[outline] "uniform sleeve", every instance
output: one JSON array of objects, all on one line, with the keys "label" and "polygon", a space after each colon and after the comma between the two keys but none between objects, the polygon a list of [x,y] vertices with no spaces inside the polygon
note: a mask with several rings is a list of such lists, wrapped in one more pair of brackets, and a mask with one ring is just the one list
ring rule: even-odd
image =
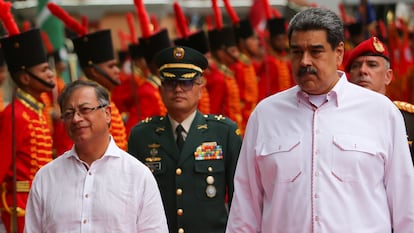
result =
[{"label": "uniform sleeve", "polygon": [[405,127],[402,116],[398,110],[396,110],[396,120],[391,138],[393,146],[389,160],[386,164],[385,171],[385,178],[384,180],[388,199],[388,203],[390,207],[390,211],[392,215],[392,221],[394,233],[412,232],[414,228],[414,168],[411,162],[409,148],[407,143]]},{"label": "uniform sleeve", "polygon": [[243,141],[237,165],[234,182],[234,194],[226,231],[228,233],[242,233],[261,232],[260,225],[261,227],[263,197],[263,189],[260,181],[261,179],[261,175],[255,160],[256,155],[255,150],[256,135],[258,126],[256,119],[254,111],[249,120]]},{"label": "uniform sleeve", "polygon": [[137,221],[137,232],[142,233],[168,233],[168,228],[165,214],[164,209],[162,202],[160,193],[156,182],[154,177],[151,172],[147,169],[145,176],[144,192],[142,196],[142,207],[139,215]]},{"label": "uniform sleeve", "polygon": [[39,191],[38,183],[38,179],[39,178],[35,177],[30,190],[26,206],[25,221],[25,225],[24,232],[26,233],[30,233],[45,232],[42,228],[42,221],[43,211],[40,194]]}]

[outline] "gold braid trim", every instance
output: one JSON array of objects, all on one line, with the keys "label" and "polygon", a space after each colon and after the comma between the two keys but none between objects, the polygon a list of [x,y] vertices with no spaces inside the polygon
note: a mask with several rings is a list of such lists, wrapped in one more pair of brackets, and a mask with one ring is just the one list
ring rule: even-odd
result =
[{"label": "gold braid trim", "polygon": [[414,105],[406,102],[400,101],[393,101],[393,102],[398,108],[399,109],[410,113],[414,113]]}]

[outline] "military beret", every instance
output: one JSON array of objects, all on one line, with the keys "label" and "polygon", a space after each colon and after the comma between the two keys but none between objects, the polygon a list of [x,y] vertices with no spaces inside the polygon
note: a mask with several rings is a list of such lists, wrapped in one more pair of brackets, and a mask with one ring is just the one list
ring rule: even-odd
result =
[{"label": "military beret", "polygon": [[85,67],[104,62],[109,61],[115,58],[110,30],[101,30],[72,39],[74,45],[74,49],[78,57],[81,67]]},{"label": "military beret", "polygon": [[383,43],[378,38],[374,36],[362,42],[357,46],[353,49],[351,51],[348,58],[345,62],[345,69],[348,73],[349,72],[351,64],[357,57],[364,56],[379,56],[383,57],[388,60],[389,60],[389,54],[387,49]]},{"label": "military beret", "polygon": [[46,53],[41,36],[40,29],[33,29],[21,33],[16,35],[11,36],[2,38],[0,42],[8,68],[11,73],[26,69],[42,63],[47,62],[47,57]]},{"label": "military beret", "polygon": [[154,56],[154,62],[159,69],[161,79],[191,80],[199,77],[203,72],[203,70],[207,68],[208,62],[204,55],[194,49],[188,47],[182,46],[174,46],[162,50]]}]

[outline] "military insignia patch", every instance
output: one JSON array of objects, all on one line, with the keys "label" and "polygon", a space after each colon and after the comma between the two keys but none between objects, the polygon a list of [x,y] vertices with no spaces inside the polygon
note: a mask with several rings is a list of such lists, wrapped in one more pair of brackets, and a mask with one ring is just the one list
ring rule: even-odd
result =
[{"label": "military insignia patch", "polygon": [[194,153],[195,160],[216,160],[223,159],[222,145],[217,145],[217,143],[215,142],[206,142],[201,145],[197,147],[196,151]]},{"label": "military insignia patch", "polygon": [[149,144],[148,147],[150,150],[150,156],[145,158],[145,163],[146,165],[153,173],[161,170],[161,157],[158,157],[158,149],[160,146],[160,144],[158,144],[152,143],[154,144]]},{"label": "military insignia patch", "polygon": [[173,56],[175,59],[179,59],[179,60],[183,59],[185,54],[185,50],[182,48],[180,47],[178,47],[174,49],[173,52]]},{"label": "military insignia patch", "polygon": [[374,37],[373,44],[374,47],[377,52],[383,53],[385,50],[384,46],[383,45],[378,39],[377,37]]}]

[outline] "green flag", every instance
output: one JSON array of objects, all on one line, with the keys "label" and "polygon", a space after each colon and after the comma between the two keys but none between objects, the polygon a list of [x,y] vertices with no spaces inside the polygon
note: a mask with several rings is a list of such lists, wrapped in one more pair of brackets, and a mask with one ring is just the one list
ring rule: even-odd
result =
[{"label": "green flag", "polygon": [[59,5],[58,0],[38,0],[37,15],[37,25],[41,30],[45,31],[48,35],[54,50],[60,50],[64,46],[65,40],[65,32],[63,23],[59,19],[52,15],[46,6],[48,2],[53,2]]}]

